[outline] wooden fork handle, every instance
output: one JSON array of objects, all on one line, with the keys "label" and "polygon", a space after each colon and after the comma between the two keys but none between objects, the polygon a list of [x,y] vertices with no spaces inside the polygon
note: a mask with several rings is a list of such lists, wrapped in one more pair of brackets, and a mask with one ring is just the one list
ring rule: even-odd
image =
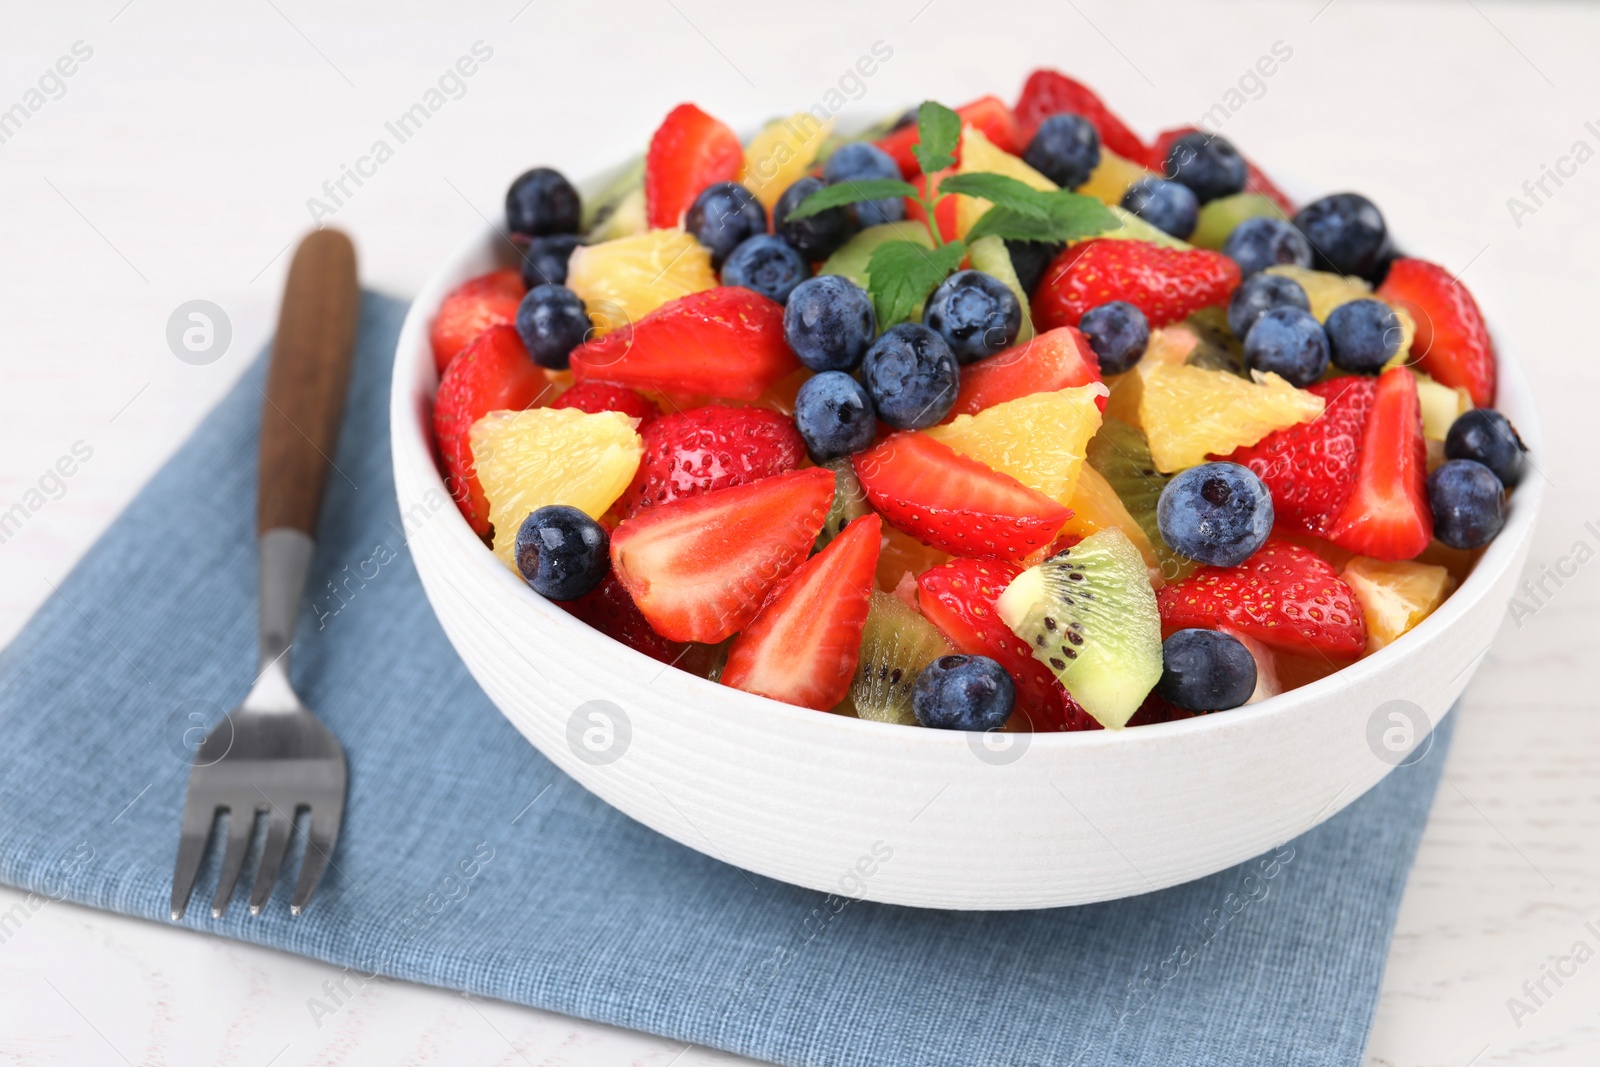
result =
[{"label": "wooden fork handle", "polygon": [[337,441],[357,327],[359,300],[355,252],[349,238],[337,231],[323,228],[305,237],[295,252],[289,271],[267,378],[261,430],[258,496],[258,532],[287,527],[314,537],[317,516]]}]

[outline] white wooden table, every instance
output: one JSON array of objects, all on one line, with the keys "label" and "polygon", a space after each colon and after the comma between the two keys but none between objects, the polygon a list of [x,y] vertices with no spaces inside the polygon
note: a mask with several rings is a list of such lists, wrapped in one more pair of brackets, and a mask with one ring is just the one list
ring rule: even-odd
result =
[{"label": "white wooden table", "polygon": [[[370,174],[341,197],[332,220],[356,236],[366,284],[404,295],[498,202],[510,177],[539,162],[580,174],[637,150],[670,104],[690,98],[739,127],[844,91],[883,111],[935,94],[952,104],[991,91],[1011,98],[1027,69],[1049,63],[1082,75],[1146,135],[1223,105],[1223,131],[1274,170],[1314,187],[1371,194],[1413,248],[1462,272],[1524,357],[1542,400],[1547,448],[1537,460],[1552,486],[1529,577],[1585,544],[1600,550],[1600,495],[1592,469],[1600,363],[1591,334],[1600,228],[1599,10],[1561,3],[1369,3],[1351,0],[1171,4],[1152,11],[1108,0],[974,5],[943,0],[756,6],[707,0],[641,0],[625,8],[504,0],[446,5],[311,3],[306,0],[102,0],[78,4],[10,6],[0,18],[0,109],[37,104],[17,126],[0,125],[0,513],[22,502],[28,514],[0,543],[0,641],[9,637],[244,367],[269,333],[290,242],[312,222],[307,201],[357,165]],[[1600,1055],[1600,940],[1584,926],[1600,913],[1600,712],[1592,688],[1600,567],[1583,564],[1529,617],[1508,625],[1473,684],[1401,914],[1368,1061],[1398,1067],[1485,1064],[1593,1065]],[[298,1064],[403,1062],[696,1065],[741,1062],[700,1048],[396,982],[372,982],[319,1028],[305,1005],[337,972],[298,958],[55,903],[6,933],[0,946],[0,1063]],[[164,338],[172,310],[198,297],[225,309],[233,339],[220,360],[198,367],[175,359]],[[446,95],[423,129],[380,165],[360,163],[389,121],[420,100],[477,41],[493,53]],[[840,80],[877,41],[893,51],[869,79]],[[76,445],[93,455],[60,483],[46,475]],[[1277,44],[1291,52],[1268,79],[1246,75]],[[0,890],[0,914],[21,899]]]}]

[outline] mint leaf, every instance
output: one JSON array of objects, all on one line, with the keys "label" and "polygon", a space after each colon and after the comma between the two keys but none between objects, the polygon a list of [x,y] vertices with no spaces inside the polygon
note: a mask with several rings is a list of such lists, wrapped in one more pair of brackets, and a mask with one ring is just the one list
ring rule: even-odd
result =
[{"label": "mint leaf", "polygon": [[1051,193],[1035,189],[1016,179],[994,173],[983,172],[951,175],[940,182],[939,194],[957,193],[980,198],[1028,217],[1044,219],[1050,217],[1052,208]]},{"label": "mint leaf", "polygon": [[954,156],[961,134],[961,120],[956,112],[932,100],[923,102],[918,111],[918,123],[919,143],[911,147],[923,174],[927,175],[954,165]]},{"label": "mint leaf", "polygon": [[807,218],[829,209],[865,201],[917,196],[916,188],[905,181],[894,179],[866,179],[862,180],[848,180],[826,186],[813,193],[798,205],[785,218],[795,220]]},{"label": "mint leaf", "polygon": [[1047,212],[1041,217],[1020,211],[1013,207],[998,203],[982,216],[966,235],[969,241],[991,235],[1010,240],[1027,240],[1059,242],[1076,240],[1101,234],[1120,228],[1122,224],[1104,203],[1095,198],[1063,190],[1039,194]]},{"label": "mint leaf", "polygon": [[910,241],[889,241],[874,250],[868,264],[869,287],[880,330],[884,330],[908,319],[916,308],[960,263],[966,252],[965,242],[957,240],[932,249]]}]

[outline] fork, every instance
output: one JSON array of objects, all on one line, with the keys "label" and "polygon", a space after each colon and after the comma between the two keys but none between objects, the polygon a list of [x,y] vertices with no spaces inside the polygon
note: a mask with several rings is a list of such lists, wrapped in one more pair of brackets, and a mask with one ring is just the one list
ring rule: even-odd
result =
[{"label": "fork", "polygon": [[332,734],[313,716],[291,687],[289,666],[292,638],[314,546],[313,536],[343,407],[356,328],[359,300],[354,249],[345,235],[327,228],[308,235],[298,246],[290,267],[263,399],[258,496],[260,623],[258,674],[244,701],[209,731],[193,756],[171,892],[171,918],[177,922],[185,912],[218,814],[229,813],[226,846],[211,911],[214,919],[224,915],[247,856],[257,820],[265,815],[266,836],[250,898],[250,914],[259,915],[272,892],[299,816],[307,814],[308,838],[291,904],[291,914],[302,913],[321,878],[337,840],[345,799],[347,771],[343,750]]}]

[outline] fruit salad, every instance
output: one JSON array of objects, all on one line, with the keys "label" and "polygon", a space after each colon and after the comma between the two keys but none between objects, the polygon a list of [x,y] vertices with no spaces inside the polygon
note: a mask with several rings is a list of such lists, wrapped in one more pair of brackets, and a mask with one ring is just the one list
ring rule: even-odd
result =
[{"label": "fruit salad", "polygon": [[1223,136],[1183,126],[1146,141],[1077,80],[1043,69],[1030,75],[1014,107],[991,95],[954,109],[933,101],[850,137],[808,112],[776,119],[747,140],[691,103],[670,110],[639,159],[606,188],[585,197],[557,170],[539,166],[511,183],[504,222],[520,262],[463,283],[437,309],[430,340],[441,379],[432,415],[441,472],[463,517],[505,567],[583,623],[647,656],[722,684],[816,711],[929,729],[1046,731],[1113,730],[1232,710],[1328,675],[1404,637],[1448,597],[1502,526],[1528,457],[1513,425],[1495,409],[1496,351],[1474,299],[1446,267],[1399,252],[1375,203],[1349,191],[1297,205]]}]

